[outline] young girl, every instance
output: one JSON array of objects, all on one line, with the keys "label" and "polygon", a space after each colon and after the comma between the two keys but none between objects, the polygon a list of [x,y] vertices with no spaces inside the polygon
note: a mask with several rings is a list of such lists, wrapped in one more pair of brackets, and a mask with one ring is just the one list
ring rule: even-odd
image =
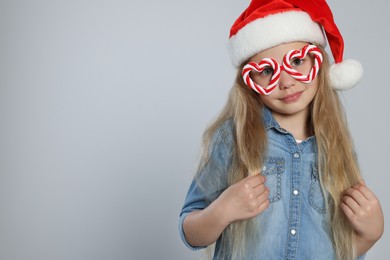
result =
[{"label": "young girl", "polygon": [[[191,249],[203,248],[215,243],[214,259],[335,259],[344,260],[361,258],[383,234],[383,215],[379,201],[362,179],[338,95],[335,89],[346,89],[355,85],[361,77],[362,69],[358,62],[351,60],[343,60],[343,39],[333,20],[332,13],[324,0],[253,0],[231,29],[229,47],[233,62],[238,68],[238,74],[225,108],[204,134],[204,150],[197,173],[190,187],[180,217],[179,227],[183,241]],[[336,64],[330,65],[324,48],[328,42]]]}]

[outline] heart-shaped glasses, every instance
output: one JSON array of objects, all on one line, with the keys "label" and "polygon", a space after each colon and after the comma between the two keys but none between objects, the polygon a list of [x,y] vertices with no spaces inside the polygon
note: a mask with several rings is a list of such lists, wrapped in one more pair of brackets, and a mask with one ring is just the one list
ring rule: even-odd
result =
[{"label": "heart-shaped glasses", "polygon": [[[276,60],[269,58],[264,58],[258,63],[250,62],[243,67],[242,74],[245,84],[247,85],[260,94],[265,95],[269,95],[277,87],[280,77],[281,70],[285,71],[294,78],[304,83],[308,83],[315,79],[322,63],[323,57],[319,48],[314,45],[306,45],[300,50],[291,50],[284,56],[282,65],[279,65]],[[252,72],[258,72],[254,75],[255,81],[254,81],[251,76]]]}]

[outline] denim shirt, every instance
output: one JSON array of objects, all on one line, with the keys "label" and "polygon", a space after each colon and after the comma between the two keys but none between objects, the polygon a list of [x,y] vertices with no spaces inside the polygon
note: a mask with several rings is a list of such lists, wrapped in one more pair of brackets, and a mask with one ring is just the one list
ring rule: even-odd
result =
[{"label": "denim shirt", "polygon": [[[266,159],[261,173],[266,177],[266,185],[269,190],[270,206],[255,218],[261,231],[256,245],[248,250],[246,259],[309,259],[324,260],[335,259],[335,252],[331,241],[325,203],[324,194],[320,184],[317,163],[317,149],[315,137],[312,136],[298,144],[291,134],[279,126],[268,108],[263,108],[263,119],[268,138],[268,145]],[[204,247],[193,247],[186,241],[182,225],[186,216],[194,210],[204,209],[228,187],[226,175],[232,159],[233,139],[233,121],[226,121],[218,130],[213,138],[209,162],[198,173],[200,177],[191,183],[185,202],[180,215],[179,227],[180,235],[186,246],[193,250],[200,249]],[[215,249],[214,259],[221,259],[221,242],[218,238]],[[202,185],[206,189],[200,189]]]}]

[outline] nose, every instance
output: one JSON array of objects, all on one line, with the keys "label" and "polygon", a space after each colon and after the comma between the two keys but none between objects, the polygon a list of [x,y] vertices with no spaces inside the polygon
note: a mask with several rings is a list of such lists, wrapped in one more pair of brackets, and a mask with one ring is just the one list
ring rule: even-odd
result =
[{"label": "nose", "polygon": [[296,81],[296,79],[294,78],[285,71],[283,69],[280,74],[279,85],[279,87],[281,90],[290,88],[291,87],[295,85]]}]

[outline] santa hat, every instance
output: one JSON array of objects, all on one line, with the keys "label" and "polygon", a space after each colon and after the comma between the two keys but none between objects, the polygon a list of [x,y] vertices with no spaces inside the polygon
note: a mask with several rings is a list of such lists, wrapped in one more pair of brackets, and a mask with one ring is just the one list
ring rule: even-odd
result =
[{"label": "santa hat", "polygon": [[337,27],[334,21],[332,13],[325,0],[252,0],[248,8],[240,15],[231,28],[228,47],[233,64],[237,67],[242,63],[257,53],[280,44],[297,41],[310,42],[325,47],[328,42],[333,55],[334,61],[330,68],[329,73],[331,84],[334,89],[343,90],[351,88],[357,84],[362,77],[363,71],[361,64],[355,60],[343,60],[344,43],[342,36]]}]

